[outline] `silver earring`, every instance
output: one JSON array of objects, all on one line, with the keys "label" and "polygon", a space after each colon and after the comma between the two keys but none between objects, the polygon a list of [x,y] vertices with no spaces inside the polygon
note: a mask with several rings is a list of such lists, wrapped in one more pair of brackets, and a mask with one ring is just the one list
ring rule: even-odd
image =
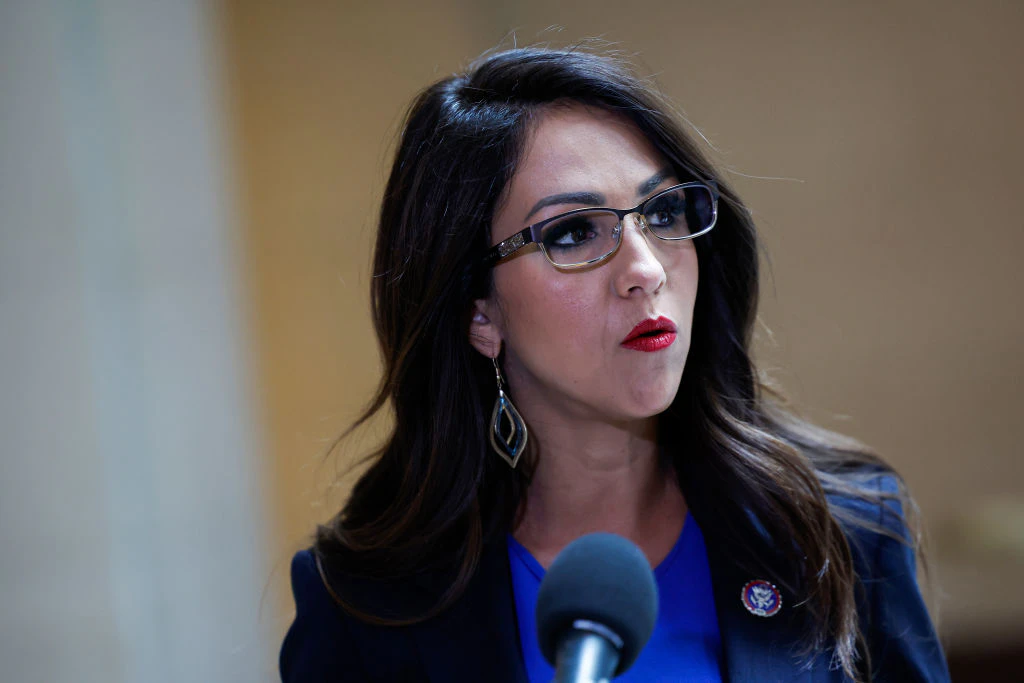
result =
[{"label": "silver earring", "polygon": [[495,368],[498,392],[491,419],[490,440],[493,449],[508,463],[510,467],[515,468],[526,446],[528,434],[526,426],[518,412],[503,390],[503,380],[497,358],[491,358]]}]

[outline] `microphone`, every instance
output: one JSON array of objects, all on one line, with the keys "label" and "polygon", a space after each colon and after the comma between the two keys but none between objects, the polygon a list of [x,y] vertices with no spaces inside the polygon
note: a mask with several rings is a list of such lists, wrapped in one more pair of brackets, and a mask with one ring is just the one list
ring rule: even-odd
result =
[{"label": "microphone", "polygon": [[657,618],[658,606],[657,586],[647,558],[638,547],[623,537],[608,533],[594,533],[579,538],[564,548],[549,568],[540,586],[536,609],[538,638],[542,654],[556,669],[555,683],[596,683],[624,673],[634,662],[651,635]]}]

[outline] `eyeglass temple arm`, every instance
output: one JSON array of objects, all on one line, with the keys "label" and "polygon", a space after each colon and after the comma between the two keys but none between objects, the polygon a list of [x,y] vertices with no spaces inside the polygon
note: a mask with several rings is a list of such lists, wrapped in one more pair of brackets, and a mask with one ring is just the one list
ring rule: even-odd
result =
[{"label": "eyeglass temple arm", "polygon": [[484,261],[484,265],[491,266],[504,258],[511,255],[527,244],[534,242],[535,240],[532,233],[534,226],[530,226],[498,243],[487,252]]}]

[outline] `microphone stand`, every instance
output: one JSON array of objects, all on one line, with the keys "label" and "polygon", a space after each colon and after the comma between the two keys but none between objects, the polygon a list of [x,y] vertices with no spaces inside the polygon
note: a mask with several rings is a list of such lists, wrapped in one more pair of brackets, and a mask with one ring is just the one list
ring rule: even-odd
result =
[{"label": "microphone stand", "polygon": [[582,619],[573,621],[572,630],[566,635],[559,648],[557,655],[556,675],[553,683],[607,683],[615,671],[619,661],[620,653],[623,642],[619,636],[602,624]]}]

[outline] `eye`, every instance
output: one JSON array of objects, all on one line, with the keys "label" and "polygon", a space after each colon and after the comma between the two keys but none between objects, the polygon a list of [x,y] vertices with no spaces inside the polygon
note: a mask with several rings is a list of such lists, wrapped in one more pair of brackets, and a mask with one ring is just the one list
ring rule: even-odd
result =
[{"label": "eye", "polygon": [[599,237],[600,233],[600,226],[594,218],[584,213],[572,215],[556,221],[546,227],[544,239],[545,247],[557,249],[571,249],[582,246]]},{"label": "eye", "polygon": [[677,232],[681,230],[686,230],[686,202],[682,191],[674,191],[654,198],[645,206],[644,215],[651,229],[666,232]]}]

